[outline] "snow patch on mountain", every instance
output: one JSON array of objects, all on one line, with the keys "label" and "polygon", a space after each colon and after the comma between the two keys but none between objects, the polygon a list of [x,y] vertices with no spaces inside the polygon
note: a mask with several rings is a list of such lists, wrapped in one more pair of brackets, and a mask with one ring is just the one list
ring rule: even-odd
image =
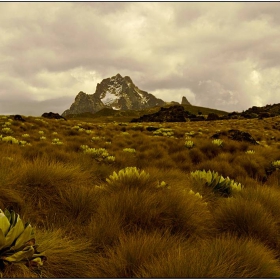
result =
[{"label": "snow patch on mountain", "polygon": [[104,105],[110,105],[119,99],[119,96],[117,96],[110,91],[106,91],[106,92],[102,98],[101,97],[101,101],[102,101]]}]

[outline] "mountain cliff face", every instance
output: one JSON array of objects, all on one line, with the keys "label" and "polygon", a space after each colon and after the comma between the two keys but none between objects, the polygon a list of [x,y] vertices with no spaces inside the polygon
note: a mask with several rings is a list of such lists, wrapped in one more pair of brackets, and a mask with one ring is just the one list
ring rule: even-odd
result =
[{"label": "mountain cliff face", "polygon": [[166,105],[164,101],[155,97],[155,96],[139,89],[132,81],[129,76],[122,77],[119,73],[117,75],[107,79],[103,79],[102,82],[97,84],[96,90],[94,94],[88,94],[81,92],[76,96],[75,101],[71,106],[70,109],[67,110],[61,115],[66,116],[70,114],[76,114],[80,113],[89,112],[94,113],[104,108],[111,108],[117,110],[137,110],[144,109],[156,106],[161,106]]},{"label": "mountain cliff face", "polygon": [[93,95],[87,94],[81,91],[82,92],[79,92],[75,99],[74,103],[72,104],[70,108],[63,112],[62,116],[66,116],[70,114],[77,114],[85,112],[89,112],[94,113],[100,110],[105,107],[101,100],[97,98]]},{"label": "mountain cliff face", "polygon": [[181,104],[184,105],[192,105],[190,103],[184,95],[182,98]]}]

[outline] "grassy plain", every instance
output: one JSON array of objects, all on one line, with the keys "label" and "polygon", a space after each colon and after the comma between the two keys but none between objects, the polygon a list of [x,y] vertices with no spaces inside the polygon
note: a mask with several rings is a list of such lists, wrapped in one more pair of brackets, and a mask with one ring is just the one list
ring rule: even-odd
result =
[{"label": "grassy plain", "polygon": [[[39,245],[39,251],[45,251],[48,260],[38,269],[29,268],[21,264],[8,265],[2,273],[2,277],[53,278],[146,277],[237,278],[280,277],[280,171],[271,164],[280,159],[280,131],[272,127],[280,121],[280,117],[263,119],[191,122],[183,123],[125,123],[112,120],[101,123],[89,120],[54,120],[25,116],[26,122],[15,121],[4,115],[0,119],[1,132],[0,151],[0,209],[14,209],[24,221],[29,221],[36,230],[36,241]],[[214,190],[201,181],[195,180],[191,173],[197,170],[211,170],[242,185],[242,189],[225,195]],[[221,146],[212,142],[211,136],[216,132],[230,129],[239,129],[250,133],[261,145],[253,145],[224,138]],[[159,127],[160,131],[154,132],[145,130],[147,126]],[[186,145],[186,141],[192,141],[193,145]]]}]

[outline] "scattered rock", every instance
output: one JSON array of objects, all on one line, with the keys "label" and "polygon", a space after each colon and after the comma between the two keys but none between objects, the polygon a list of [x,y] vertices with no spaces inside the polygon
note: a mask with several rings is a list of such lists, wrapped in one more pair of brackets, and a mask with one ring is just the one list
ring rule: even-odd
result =
[{"label": "scattered rock", "polygon": [[211,121],[212,120],[219,120],[220,118],[217,114],[213,113],[209,113],[207,119],[207,120]]},{"label": "scattered rock", "polygon": [[268,112],[261,112],[258,114],[258,118],[260,119],[267,118],[271,117],[271,114]]},{"label": "scattered rock", "polygon": [[161,107],[159,111],[153,114],[145,115],[144,115],[139,118],[131,120],[131,122],[186,122],[185,116],[184,107],[180,105],[176,105],[167,108]]},{"label": "scattered rock", "polygon": [[272,128],[278,130],[280,130],[280,122],[276,122],[276,123],[273,124],[275,125],[272,125]]},{"label": "scattered rock", "polygon": [[191,122],[192,121],[205,121],[205,117],[201,116],[194,116],[196,117],[191,117],[189,118]]},{"label": "scattered rock", "polygon": [[19,115],[15,115],[14,114],[13,119],[18,121],[25,122],[26,120],[21,117],[23,116]]},{"label": "scattered rock", "polygon": [[147,127],[146,128],[147,131],[151,131],[151,132],[155,131],[159,129],[158,127],[149,126]]},{"label": "scattered rock", "polygon": [[42,117],[50,119],[62,119],[66,120],[65,118],[57,113],[50,112],[48,113],[44,113],[43,112]]},{"label": "scattered rock", "polygon": [[211,136],[211,138],[217,139],[221,137],[219,136],[225,136],[232,140],[239,141],[243,141],[248,142],[255,145],[258,145],[257,141],[252,137],[249,133],[238,130],[229,130],[226,132],[227,131],[217,133]]}]

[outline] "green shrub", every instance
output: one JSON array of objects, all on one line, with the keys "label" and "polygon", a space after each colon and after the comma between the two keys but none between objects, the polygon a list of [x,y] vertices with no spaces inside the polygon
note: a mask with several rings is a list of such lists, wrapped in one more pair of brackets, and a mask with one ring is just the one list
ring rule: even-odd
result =
[{"label": "green shrub", "polygon": [[5,210],[4,212],[0,209],[0,269],[2,269],[11,263],[17,263],[21,262],[29,266],[41,266],[46,259],[44,254],[37,252],[37,245],[35,245],[35,239],[34,230],[28,222],[24,224],[19,215],[12,211]]},{"label": "green shrub", "polygon": [[237,191],[237,192],[241,190],[243,186],[239,183],[237,183],[233,180],[232,180],[228,177],[225,178],[221,175],[220,175],[216,172],[208,170],[207,173],[205,170],[201,171],[202,170],[196,170],[195,172],[191,172],[191,176],[196,180],[198,180],[206,184],[205,185],[205,186],[210,188],[214,190],[213,191],[225,196],[231,195],[232,193]]}]

